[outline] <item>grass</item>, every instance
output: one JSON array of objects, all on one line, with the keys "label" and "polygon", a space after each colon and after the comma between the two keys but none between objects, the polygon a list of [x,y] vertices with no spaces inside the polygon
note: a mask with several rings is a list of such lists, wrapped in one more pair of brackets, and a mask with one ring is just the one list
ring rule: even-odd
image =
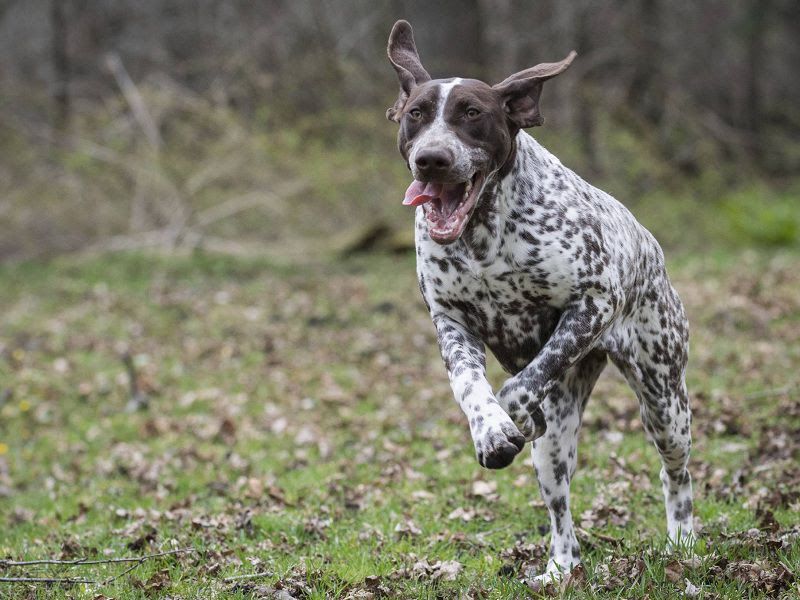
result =
[{"label": "grass", "polygon": [[[277,589],[299,598],[517,598],[535,595],[523,580],[528,568],[540,569],[546,559],[548,522],[527,453],[501,472],[482,470],[475,460],[466,422],[453,402],[430,323],[416,289],[412,255],[374,256],[302,266],[201,254],[185,257],[121,254],[89,259],[64,259],[0,267],[0,521],[0,557],[14,559],[141,556],[175,548],[194,548],[193,552],[153,558],[104,586],[0,583],[0,598],[271,598]],[[586,572],[560,593],[573,598],[672,598],[694,585],[704,598],[797,597],[800,556],[798,512],[800,508],[800,403],[797,368],[800,363],[800,275],[797,252],[761,250],[676,257],[672,277],[686,302],[693,328],[689,385],[693,394],[695,446],[692,463],[700,537],[696,558],[663,556],[664,522],[656,452],[643,438],[635,399],[612,368],[604,374],[587,409],[573,494],[573,514],[581,525]],[[119,565],[19,569],[0,564],[0,576],[85,576],[99,581],[124,571]],[[147,410],[126,412],[131,383],[120,355],[132,355],[138,389],[150,399]],[[266,571],[264,577],[226,582],[224,578]],[[492,361],[491,378],[498,385],[504,376]]]}]

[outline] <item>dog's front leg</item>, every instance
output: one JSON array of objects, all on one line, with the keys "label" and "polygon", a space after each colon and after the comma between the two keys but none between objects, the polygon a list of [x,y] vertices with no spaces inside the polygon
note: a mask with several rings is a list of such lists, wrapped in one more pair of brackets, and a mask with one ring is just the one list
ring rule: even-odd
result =
[{"label": "dog's front leg", "polygon": [[[534,431],[533,460],[542,498],[548,508],[551,524],[551,541],[550,556],[545,572],[536,577],[542,584],[559,578],[580,563],[580,549],[575,533],[570,507],[570,484],[577,462],[577,444],[583,406],[605,362],[605,356],[594,361],[588,359],[572,372],[568,369],[589,354],[599,338],[611,323],[620,303],[613,301],[604,302],[596,298],[585,298],[571,305],[563,314],[555,330],[542,349],[528,366],[505,383],[498,395],[498,400],[505,404],[510,415],[527,435],[530,428]],[[546,423],[546,427],[536,426],[539,421]]]},{"label": "dog's front leg", "polygon": [[485,374],[485,351],[483,343],[458,322],[444,315],[437,315],[433,317],[440,348],[455,398],[468,419],[478,461],[483,467],[495,469],[506,467],[524,447],[525,439],[497,401]]},{"label": "dog's front leg", "polygon": [[563,313],[554,332],[531,362],[517,374],[507,379],[497,395],[498,401],[529,442],[543,435],[547,426],[541,406],[543,400],[569,369],[593,349],[598,340],[612,322],[623,304],[618,295],[597,296],[585,295],[567,307]]}]

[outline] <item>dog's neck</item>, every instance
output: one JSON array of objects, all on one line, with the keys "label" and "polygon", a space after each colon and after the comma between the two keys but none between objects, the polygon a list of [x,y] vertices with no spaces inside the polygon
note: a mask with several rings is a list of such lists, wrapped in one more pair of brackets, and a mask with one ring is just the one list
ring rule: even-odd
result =
[{"label": "dog's neck", "polygon": [[520,131],[517,135],[508,158],[486,183],[466,230],[460,240],[473,259],[482,262],[490,262],[498,255],[508,221],[514,219],[513,212],[522,208],[525,203],[530,203],[532,197],[536,202],[544,196],[542,184],[546,170],[562,166],[549,152],[524,131]]}]

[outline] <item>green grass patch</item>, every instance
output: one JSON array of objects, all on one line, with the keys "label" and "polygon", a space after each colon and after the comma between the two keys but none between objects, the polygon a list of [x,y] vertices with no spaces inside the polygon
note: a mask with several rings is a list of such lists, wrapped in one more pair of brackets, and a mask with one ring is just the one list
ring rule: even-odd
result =
[{"label": "green grass patch", "polygon": [[[474,457],[467,425],[452,399],[431,326],[416,288],[412,255],[363,256],[347,261],[295,265],[198,253],[187,257],[127,254],[0,266],[0,541],[0,557],[15,559],[140,556],[183,547],[192,552],[150,558],[128,573],[103,585],[0,584],[0,597],[69,598],[265,597],[279,589],[298,598],[450,597],[513,598],[536,596],[523,579],[546,563],[549,520],[539,498],[528,452],[499,473],[480,469]],[[800,458],[798,380],[800,313],[798,254],[786,250],[677,255],[670,274],[687,305],[693,332],[689,380],[694,409],[693,472],[700,539],[696,557],[664,554],[665,527],[656,453],[642,433],[636,400],[611,367],[600,380],[586,413],[571,504],[584,552],[585,572],[561,593],[570,598],[644,597],[671,598],[697,587],[702,598],[789,597],[797,593]],[[126,565],[9,567],[0,562],[0,576],[85,576],[101,582],[124,572]],[[149,399],[146,410],[127,412],[131,388],[123,353],[132,356],[137,389]],[[504,375],[492,360],[489,375],[499,385]],[[227,577],[256,573],[259,578],[225,581]]]}]

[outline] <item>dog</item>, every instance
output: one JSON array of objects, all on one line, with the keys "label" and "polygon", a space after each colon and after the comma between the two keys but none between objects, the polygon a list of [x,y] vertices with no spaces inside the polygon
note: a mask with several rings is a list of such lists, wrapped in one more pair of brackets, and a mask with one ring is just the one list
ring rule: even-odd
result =
[{"label": "dog", "polygon": [[[576,468],[578,436],[584,406],[609,358],[619,369],[638,398],[645,431],[659,451],[669,544],[689,544],[693,538],[691,478],[687,468],[691,444],[691,416],[685,378],[688,350],[688,324],[680,298],[669,281],[660,245],[621,203],[577,176],[523,130],[543,123],[539,104],[543,83],[567,70],[576,55],[574,51],[558,63],[543,63],[517,73],[492,86],[478,80],[462,78],[432,79],[420,61],[409,22],[395,22],[388,41],[388,56],[401,85],[398,98],[386,117],[399,124],[398,147],[414,178],[402,203],[415,207],[415,242],[419,288],[436,330],[441,353],[456,400],[467,417],[479,464],[490,469],[506,468],[530,441],[538,483],[552,523],[550,557],[540,582],[558,578],[580,563],[580,551],[570,510],[569,487]],[[485,349],[487,345],[510,376],[495,394],[485,373]]]}]

